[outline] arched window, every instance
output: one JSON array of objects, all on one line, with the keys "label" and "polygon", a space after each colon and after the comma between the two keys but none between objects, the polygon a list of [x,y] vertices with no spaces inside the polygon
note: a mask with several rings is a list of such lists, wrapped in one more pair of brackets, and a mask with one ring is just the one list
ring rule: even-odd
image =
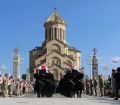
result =
[{"label": "arched window", "polygon": [[57,65],[61,66],[61,61],[58,57],[54,57],[51,59],[53,59],[52,63]]},{"label": "arched window", "polygon": [[55,28],[55,39],[57,39],[57,28]]},{"label": "arched window", "polygon": [[58,27],[58,38],[60,41],[60,29]]},{"label": "arched window", "polygon": [[62,34],[62,29],[60,27],[60,41],[62,38],[61,39]]},{"label": "arched window", "polygon": [[65,31],[63,29],[63,40],[65,40]]},{"label": "arched window", "polygon": [[49,28],[49,40],[51,40],[51,28]]},{"label": "arched window", "polygon": [[60,53],[61,53],[61,49],[59,45],[57,44],[53,44],[53,48],[52,46],[53,49],[51,50],[56,51]]}]

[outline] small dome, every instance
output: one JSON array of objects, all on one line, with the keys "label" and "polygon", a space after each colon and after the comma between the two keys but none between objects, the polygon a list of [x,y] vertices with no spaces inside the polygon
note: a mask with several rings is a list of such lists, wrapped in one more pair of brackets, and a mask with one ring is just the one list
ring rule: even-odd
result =
[{"label": "small dome", "polygon": [[56,11],[54,11],[51,15],[46,21],[45,24],[48,23],[52,23],[52,22],[65,24],[65,21],[60,17]]}]

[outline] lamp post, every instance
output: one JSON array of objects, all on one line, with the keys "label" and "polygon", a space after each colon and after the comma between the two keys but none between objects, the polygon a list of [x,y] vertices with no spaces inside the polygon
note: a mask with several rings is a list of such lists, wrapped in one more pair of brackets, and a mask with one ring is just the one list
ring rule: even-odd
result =
[{"label": "lamp post", "polygon": [[89,65],[90,69],[90,80],[92,78],[92,74],[91,76],[92,70],[92,57],[90,56],[87,60],[87,65]]},{"label": "lamp post", "polygon": [[27,68],[26,71],[26,79],[29,83],[30,79],[30,75],[29,68]]},{"label": "lamp post", "polygon": [[110,69],[108,64],[104,64],[103,67],[103,68],[106,72],[106,76],[110,75],[109,74],[109,71]]},{"label": "lamp post", "polygon": [[2,65],[0,68],[1,75],[4,76],[7,68],[5,65]]}]

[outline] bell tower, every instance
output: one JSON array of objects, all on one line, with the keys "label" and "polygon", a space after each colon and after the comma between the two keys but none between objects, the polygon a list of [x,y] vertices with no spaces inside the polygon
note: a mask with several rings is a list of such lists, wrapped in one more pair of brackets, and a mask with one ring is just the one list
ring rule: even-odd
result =
[{"label": "bell tower", "polygon": [[13,79],[15,80],[20,79],[20,62],[19,49],[17,48],[15,48],[14,51],[13,64]]},{"label": "bell tower", "polygon": [[56,7],[53,12],[49,18],[48,18],[44,24],[45,30],[45,41],[50,41],[55,39],[64,42],[62,43],[66,43],[66,24],[64,20],[59,16],[56,10]]},{"label": "bell tower", "polygon": [[93,48],[93,52],[92,65],[92,77],[93,81],[94,79],[98,79],[98,61],[96,55],[97,49],[95,48]]}]

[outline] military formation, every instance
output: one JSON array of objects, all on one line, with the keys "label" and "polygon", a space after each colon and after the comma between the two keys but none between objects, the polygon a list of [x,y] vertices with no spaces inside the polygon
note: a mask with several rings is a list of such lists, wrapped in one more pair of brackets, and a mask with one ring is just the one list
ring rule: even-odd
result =
[{"label": "military formation", "polygon": [[21,80],[17,79],[19,80],[14,80],[12,76],[5,75],[3,78],[0,74],[0,96],[6,97],[9,96],[9,97],[18,96],[26,94],[29,94],[33,93],[33,86],[31,82],[23,81],[25,80]]},{"label": "military formation", "polygon": [[109,74],[108,78],[105,78],[101,75],[98,76],[98,79],[93,79],[95,80],[90,79],[86,79],[84,82],[84,92],[86,95],[95,96],[100,96],[100,97],[104,96],[108,96],[112,98],[114,98],[114,100],[118,100],[118,99],[120,96],[120,91],[119,93],[120,85],[120,67],[119,67],[115,70],[114,68],[112,71],[111,77]]},{"label": "military formation", "polygon": [[81,71],[74,68],[76,67],[71,67],[67,70],[66,71],[62,78],[59,81],[55,80],[53,75],[45,66],[41,66],[41,68],[39,69],[35,69],[36,71],[34,74],[35,81],[33,84],[30,82],[22,80],[14,80],[12,76],[5,75],[3,78],[0,74],[0,96],[6,97],[7,96],[11,97],[16,96],[18,96],[26,94],[37,94],[37,97],[51,97],[54,95],[52,94],[59,93],[67,97],[81,97],[81,94],[84,94],[92,96],[109,96],[115,99],[117,101],[120,95],[119,93],[120,85],[120,67],[117,68],[117,70],[114,70],[113,68],[111,76],[109,76],[106,79],[101,75],[98,76],[98,79],[93,79],[95,80],[89,79],[84,79],[84,73]]},{"label": "military formation", "polygon": [[34,74],[34,78],[36,79],[34,88],[36,93],[37,93],[37,97],[51,97],[55,92],[56,94],[56,92],[61,94],[67,97],[74,97],[76,93],[77,95],[77,97],[81,97],[82,92],[83,88],[84,84],[83,86],[83,82],[82,80],[84,76],[85,75],[81,72],[80,72],[73,67],[72,67],[68,70],[67,70],[65,74],[61,79],[59,82],[54,80],[54,78],[53,74],[48,71],[50,70],[47,70],[45,66],[41,66],[41,69],[36,69],[36,73]]},{"label": "military formation", "polygon": [[81,94],[84,94],[92,96],[108,96],[115,97],[115,100],[118,100],[119,95],[120,83],[120,67],[117,68],[117,70],[113,70],[112,74],[106,79],[101,75],[97,76],[99,77],[93,80],[91,79],[84,79],[84,73],[78,70],[73,67],[72,67],[67,70],[66,71],[62,78],[58,81],[54,80],[54,77],[52,73],[51,74],[49,70],[47,70],[45,66],[42,66],[41,69],[36,69],[36,73],[34,74],[35,82],[34,90],[37,94],[37,97],[53,97],[51,96],[55,93],[59,93],[67,97],[81,97]]}]

